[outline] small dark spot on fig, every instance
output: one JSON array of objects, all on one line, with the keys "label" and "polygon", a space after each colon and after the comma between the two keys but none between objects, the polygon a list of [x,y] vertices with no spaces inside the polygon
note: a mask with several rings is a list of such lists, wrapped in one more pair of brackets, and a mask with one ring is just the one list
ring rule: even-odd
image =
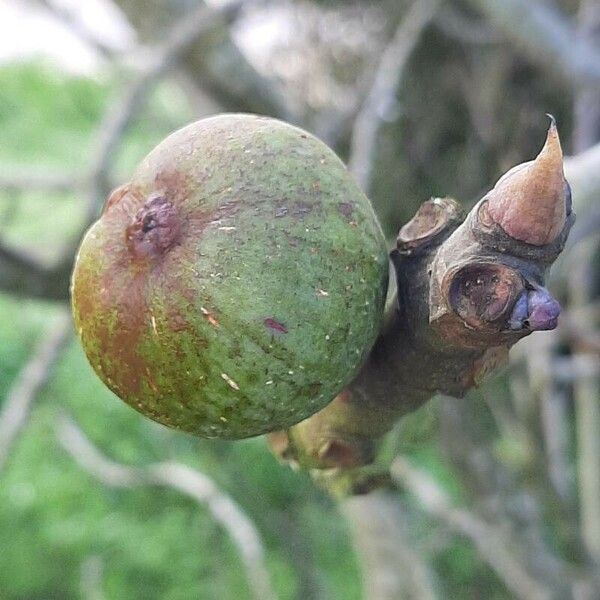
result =
[{"label": "small dark spot on fig", "polygon": [[288,333],[286,326],[272,318],[265,318],[264,321],[264,325],[270,329],[282,333]]}]

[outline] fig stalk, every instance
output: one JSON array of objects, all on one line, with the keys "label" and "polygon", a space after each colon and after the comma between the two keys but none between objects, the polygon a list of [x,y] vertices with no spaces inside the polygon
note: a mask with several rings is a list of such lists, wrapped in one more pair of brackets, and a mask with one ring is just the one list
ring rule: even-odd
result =
[{"label": "fig stalk", "polygon": [[388,311],[384,328],[361,371],[349,386],[326,408],[274,438],[278,455],[308,468],[345,470],[368,465],[374,461],[381,438],[399,418],[419,407],[438,392],[460,397],[506,360],[509,348],[532,331],[556,328],[560,306],[544,287],[547,270],[562,250],[574,220],[570,202],[570,189],[564,177],[558,132],[553,120],[544,147],[536,159],[512,169],[498,183],[463,219],[458,203],[450,199],[433,199],[424,203],[410,222],[403,226],[398,236],[397,247],[391,254],[397,277],[397,296]]}]

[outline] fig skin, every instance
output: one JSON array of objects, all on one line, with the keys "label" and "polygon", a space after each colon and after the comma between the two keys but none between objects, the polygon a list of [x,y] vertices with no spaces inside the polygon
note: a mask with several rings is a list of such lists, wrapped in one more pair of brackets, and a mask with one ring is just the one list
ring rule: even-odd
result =
[{"label": "fig skin", "polygon": [[372,207],[337,156],[319,140],[304,131],[271,118],[230,114],[200,120],[170,135],[143,160],[129,183],[112,193],[101,216],[86,234],[77,256],[72,281],[72,304],[76,327],[91,366],[110,389],[133,408],[159,423],[204,437],[244,438],[291,426],[325,407],[355,375],[380,331],[388,277],[388,259],[385,241]]}]

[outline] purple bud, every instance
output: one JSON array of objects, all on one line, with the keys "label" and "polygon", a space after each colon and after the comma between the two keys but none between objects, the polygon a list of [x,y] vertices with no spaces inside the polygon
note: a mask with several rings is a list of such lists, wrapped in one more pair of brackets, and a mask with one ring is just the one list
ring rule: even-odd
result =
[{"label": "purple bud", "polygon": [[529,314],[528,321],[529,330],[550,330],[556,328],[561,308],[557,300],[542,286],[528,293]]},{"label": "purple bud", "polygon": [[524,324],[528,317],[528,299],[527,292],[523,291],[519,296],[516,301],[507,324],[511,330],[523,330]]}]

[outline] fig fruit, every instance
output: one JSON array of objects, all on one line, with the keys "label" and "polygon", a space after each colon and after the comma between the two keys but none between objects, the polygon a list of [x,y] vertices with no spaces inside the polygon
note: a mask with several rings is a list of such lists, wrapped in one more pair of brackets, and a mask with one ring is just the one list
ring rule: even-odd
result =
[{"label": "fig fruit", "polygon": [[88,231],[79,249],[72,280],[72,303],[76,327],[90,363],[105,385],[136,410],[165,425],[204,437],[243,438],[291,426],[323,408],[353,378],[380,330],[387,285],[388,263],[385,241],[371,205],[335,154],[318,139],[295,127],[270,118],[230,114],[200,120],[170,135],[143,160],[129,183],[112,193],[99,220]]}]

